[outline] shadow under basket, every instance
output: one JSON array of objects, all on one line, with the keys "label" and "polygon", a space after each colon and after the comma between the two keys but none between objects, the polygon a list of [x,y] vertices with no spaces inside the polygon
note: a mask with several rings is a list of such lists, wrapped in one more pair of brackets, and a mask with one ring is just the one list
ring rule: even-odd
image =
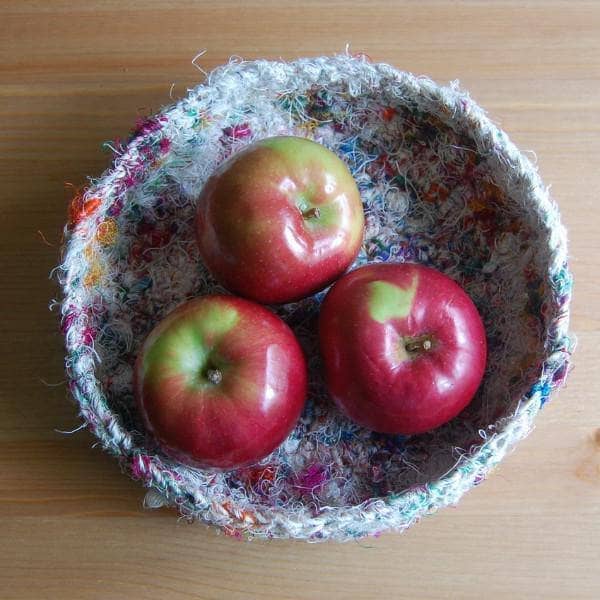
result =
[{"label": "shadow under basket", "polygon": [[[109,452],[118,457],[124,470],[147,486],[146,506],[176,505],[183,515],[218,526],[231,535],[341,540],[406,528],[423,516],[456,501],[502,459],[508,449],[529,432],[536,414],[566,375],[572,345],[567,334],[571,281],[567,265],[566,236],[557,211],[533,166],[465,93],[366,59],[343,55],[290,62],[233,62],[214,71],[182,101],[137,124],[128,143],[115,148],[113,165],[72,201],[62,264],[58,271],[63,290],[62,313],[70,388],[85,422]],[[309,360],[310,391],[305,410],[294,431],[276,451],[255,466],[223,473],[190,468],[169,458],[144,434],[132,394],[133,363],[144,337],[162,317],[187,298],[222,290],[204,268],[195,245],[193,221],[198,194],[209,174],[226,158],[257,139],[283,134],[309,137],[329,147],[347,163],[361,191],[366,219],[365,239],[354,267],[370,262],[417,262],[433,266],[460,283],[473,299],[484,318],[489,346],[488,367],[480,390],[468,408],[450,423],[427,434],[409,437],[378,434],[358,427],[342,416],[328,399],[322,379],[315,325],[324,291],[302,301],[272,308],[296,331]]]}]

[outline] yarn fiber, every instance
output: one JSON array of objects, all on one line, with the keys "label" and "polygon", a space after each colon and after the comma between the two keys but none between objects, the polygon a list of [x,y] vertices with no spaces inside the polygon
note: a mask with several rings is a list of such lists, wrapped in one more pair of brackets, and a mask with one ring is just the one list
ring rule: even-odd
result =
[{"label": "yarn fiber", "polygon": [[[147,486],[146,506],[176,505],[182,515],[221,527],[231,536],[288,537],[311,540],[350,539],[393,529],[404,530],[425,515],[458,501],[467,490],[478,484],[516,442],[525,437],[552,390],[565,380],[572,345],[567,332],[572,278],[568,270],[566,236],[556,209],[532,164],[456,83],[445,87],[365,58],[344,55],[283,62],[232,62],[211,72],[186,98],[137,124],[127,144],[115,144],[113,165],[72,201],[62,263],[57,271],[64,294],[61,305],[69,385],[84,422],[127,473]],[[200,263],[192,226],[199,190],[217,165],[253,140],[275,135],[303,135],[326,145],[345,161],[359,186],[366,217],[365,239],[354,267],[371,262],[412,261],[434,266],[456,280],[471,296],[483,316],[489,345],[488,368],[478,395],[459,417],[431,433],[409,437],[378,434],[358,427],[341,415],[327,397],[321,371],[315,322],[325,291],[302,301],[272,308],[296,331],[309,362],[309,398],[299,423],[279,449],[255,466],[224,473],[191,468],[171,460],[145,435],[133,398],[132,379],[134,360],[146,335],[160,319],[185,299],[223,290]]]}]

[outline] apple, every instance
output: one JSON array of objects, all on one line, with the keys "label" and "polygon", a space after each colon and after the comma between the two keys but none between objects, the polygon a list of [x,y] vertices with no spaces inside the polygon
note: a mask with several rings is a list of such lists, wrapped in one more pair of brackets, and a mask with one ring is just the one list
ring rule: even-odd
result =
[{"label": "apple", "polygon": [[278,136],[264,139],[250,145],[223,163],[207,181],[198,198],[196,225],[197,239],[202,259],[212,275],[231,291],[266,304],[284,303],[306,297],[325,287],[341,275],[354,262],[363,241],[364,217],[360,195],[353,177],[344,163],[336,154],[316,142],[294,136]]},{"label": "apple", "polygon": [[136,362],[135,377],[135,396],[145,424],[167,454],[184,463],[204,468],[230,469],[255,463],[275,449],[292,430],[302,411],[307,391],[307,369],[304,355],[291,329],[278,317],[264,307],[245,299],[222,295],[212,295],[191,300],[177,308],[158,324],[146,339]]},{"label": "apple", "polygon": [[443,274],[431,268],[415,264],[391,264],[379,263],[358,268],[338,280],[328,293],[322,305],[319,320],[319,337],[328,389],[334,401],[344,413],[358,424],[382,433],[417,434],[436,428],[455,417],[469,404],[480,384],[485,370],[487,347],[484,326],[474,303],[458,284]]}]

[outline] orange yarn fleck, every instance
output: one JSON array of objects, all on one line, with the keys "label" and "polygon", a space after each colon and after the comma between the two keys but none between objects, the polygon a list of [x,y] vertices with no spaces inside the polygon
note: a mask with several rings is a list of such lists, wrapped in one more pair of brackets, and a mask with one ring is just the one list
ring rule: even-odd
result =
[{"label": "orange yarn fleck", "polygon": [[251,524],[253,525],[257,523],[257,519],[256,514],[252,512],[247,510],[243,510],[241,514],[242,521],[246,524]]},{"label": "orange yarn fleck", "polygon": [[481,183],[483,197],[488,201],[491,200],[497,200],[497,201],[502,199],[502,195],[500,190],[496,184],[486,181]]},{"label": "orange yarn fleck", "polygon": [[78,224],[82,220],[95,212],[102,202],[100,198],[95,197],[84,200],[83,197],[83,192],[78,192],[71,202],[69,208],[69,227],[71,228]]},{"label": "orange yarn fleck", "polygon": [[98,284],[102,278],[104,272],[104,268],[96,258],[90,265],[88,272],[84,278],[83,282],[86,287],[92,287]]},{"label": "orange yarn fleck", "polygon": [[108,246],[114,243],[117,237],[118,233],[118,227],[115,219],[109,218],[99,224],[98,228],[95,235],[96,240],[102,245]]},{"label": "orange yarn fleck", "polygon": [[494,203],[498,204],[503,202],[504,198],[498,186],[490,182],[484,181],[478,183],[478,188],[475,195],[468,203],[469,208],[475,213],[480,213],[490,209],[490,203]]},{"label": "orange yarn fleck", "polygon": [[484,211],[487,207],[486,203],[479,198],[480,197],[475,197],[470,200],[469,199],[468,205],[471,210],[475,213],[478,213]]}]

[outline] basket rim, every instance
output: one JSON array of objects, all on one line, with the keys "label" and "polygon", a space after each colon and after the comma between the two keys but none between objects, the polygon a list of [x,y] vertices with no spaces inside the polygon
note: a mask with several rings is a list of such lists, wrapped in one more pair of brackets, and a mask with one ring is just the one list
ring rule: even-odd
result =
[{"label": "basket rim", "polygon": [[[568,332],[570,288],[564,294],[551,287],[553,314],[548,318],[544,342],[546,353],[537,381],[523,397],[513,415],[501,419],[494,433],[473,453],[461,457],[450,471],[436,480],[385,496],[373,498],[353,506],[323,507],[316,516],[307,510],[292,522],[283,508],[257,507],[257,523],[244,523],[244,508],[233,506],[227,514],[212,504],[209,490],[192,495],[184,489],[160,459],[135,446],[132,436],[122,425],[118,415],[110,411],[99,381],[94,376],[96,358],[92,349],[83,347],[75,334],[77,330],[65,326],[71,307],[77,302],[73,288],[73,274],[70,266],[80,251],[79,242],[85,241],[87,217],[65,232],[65,243],[58,275],[63,294],[61,306],[67,353],[66,362],[70,387],[85,422],[107,451],[120,458],[123,468],[132,476],[143,479],[146,486],[154,490],[154,503],[176,504],[184,515],[196,517],[211,523],[269,537],[289,537],[309,539],[346,539],[391,529],[404,530],[421,517],[449,504],[455,504],[466,491],[478,484],[512,447],[530,431],[534,418],[552,391],[564,382],[572,345]],[[184,109],[189,100],[230,84],[232,78],[256,82],[262,77],[274,75],[284,81],[300,72],[318,82],[324,79],[331,82],[345,80],[357,86],[355,93],[360,93],[361,80],[380,86],[387,85],[398,97],[415,101],[431,111],[441,112],[461,122],[486,145],[494,146],[499,160],[506,161],[513,176],[520,178],[526,191],[525,198],[536,210],[542,227],[546,228],[551,257],[547,273],[551,281],[556,277],[572,278],[568,268],[566,233],[560,222],[558,210],[545,189],[534,166],[455,82],[445,88],[424,77],[418,77],[383,63],[371,63],[363,56],[337,55],[291,61],[233,61],[209,73],[205,81],[176,103],[161,110],[157,115],[169,117]],[[140,135],[129,143],[124,151],[94,184],[113,185],[127,173],[127,158],[140,151],[146,135]],[[92,187],[83,195],[84,200],[93,198]]]}]

